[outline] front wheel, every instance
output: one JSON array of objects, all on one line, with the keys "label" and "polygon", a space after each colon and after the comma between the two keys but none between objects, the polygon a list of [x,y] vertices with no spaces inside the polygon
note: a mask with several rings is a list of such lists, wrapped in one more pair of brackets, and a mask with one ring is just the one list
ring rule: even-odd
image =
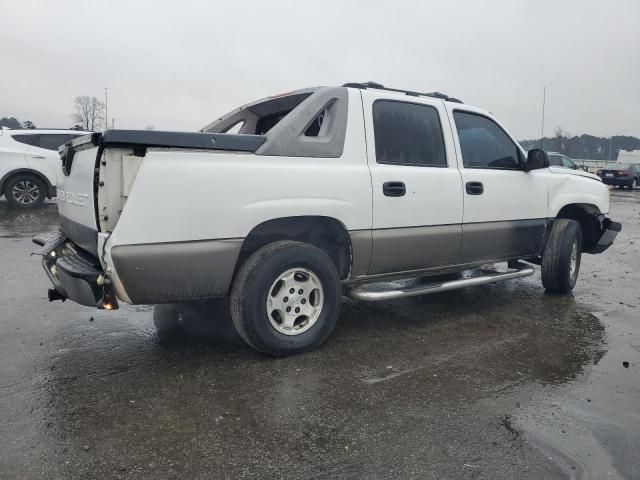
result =
[{"label": "front wheel", "polygon": [[240,336],[252,347],[265,354],[280,357],[312,349],[323,343],[335,327],[341,306],[341,282],[334,263],[326,253],[317,247],[305,243],[292,241],[279,241],[263,247],[249,257],[236,276],[231,292],[230,305],[233,323]]},{"label": "front wheel", "polygon": [[547,291],[559,293],[568,293],[575,287],[580,267],[582,246],[582,233],[580,224],[576,221],[567,219],[556,219],[554,223],[542,256],[542,265],[541,272],[543,285]]}]

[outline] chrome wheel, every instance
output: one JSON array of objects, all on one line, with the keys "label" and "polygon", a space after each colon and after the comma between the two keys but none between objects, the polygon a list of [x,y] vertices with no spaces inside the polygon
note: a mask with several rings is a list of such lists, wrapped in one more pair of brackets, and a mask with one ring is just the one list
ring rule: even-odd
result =
[{"label": "chrome wheel", "polygon": [[578,244],[577,240],[573,240],[570,261],[570,279],[575,280],[577,276],[578,260]]},{"label": "chrome wheel", "polygon": [[41,195],[40,188],[34,183],[28,180],[21,180],[14,184],[11,190],[11,195],[15,201],[22,205],[31,205],[37,202]]},{"label": "chrome wheel", "polygon": [[287,335],[298,335],[306,331],[314,325],[322,312],[324,297],[322,285],[318,277],[312,271],[302,268],[295,268],[286,271],[279,276],[268,291],[266,306],[269,319],[274,329],[280,333]]}]

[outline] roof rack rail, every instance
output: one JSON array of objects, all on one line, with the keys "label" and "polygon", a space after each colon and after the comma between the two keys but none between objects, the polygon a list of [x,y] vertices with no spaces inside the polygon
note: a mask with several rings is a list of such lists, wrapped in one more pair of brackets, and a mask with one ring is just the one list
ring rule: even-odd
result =
[{"label": "roof rack rail", "polygon": [[346,87],[364,89],[375,89],[403,93],[409,96],[424,96],[441,99],[446,101],[458,103],[463,103],[462,101],[456,98],[450,97],[448,95],[438,92],[434,92],[426,93],[386,87],[379,83],[370,81],[365,83],[352,82],[343,84],[342,86]]}]

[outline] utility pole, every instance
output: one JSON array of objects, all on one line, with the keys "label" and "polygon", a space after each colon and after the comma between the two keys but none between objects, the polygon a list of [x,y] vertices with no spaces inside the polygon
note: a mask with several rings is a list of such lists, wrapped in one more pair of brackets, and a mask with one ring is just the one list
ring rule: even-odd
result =
[{"label": "utility pole", "polygon": [[542,113],[541,130],[541,135],[540,146],[541,150],[543,148],[544,136],[544,129],[545,113],[546,93],[546,86],[544,86],[543,91]]},{"label": "utility pole", "polygon": [[105,89],[105,131],[108,127],[108,91],[106,86]]}]

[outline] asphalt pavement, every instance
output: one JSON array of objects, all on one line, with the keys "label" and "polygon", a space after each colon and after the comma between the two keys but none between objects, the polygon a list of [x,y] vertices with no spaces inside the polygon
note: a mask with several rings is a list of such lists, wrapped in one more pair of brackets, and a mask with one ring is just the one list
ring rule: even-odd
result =
[{"label": "asphalt pavement", "polygon": [[571,296],[545,294],[538,273],[526,279],[383,303],[346,302],[337,329],[324,346],[311,353],[277,360],[255,353],[238,339],[219,301],[191,305],[129,306],[110,312],[45,299],[48,282],[29,238],[58,227],[55,204],[34,212],[15,212],[0,203],[0,479],[174,478],[187,479],[263,478],[498,479],[599,479],[640,479],[640,191],[612,191],[612,216],[624,225],[615,245],[602,255],[584,255],[578,286]]}]

